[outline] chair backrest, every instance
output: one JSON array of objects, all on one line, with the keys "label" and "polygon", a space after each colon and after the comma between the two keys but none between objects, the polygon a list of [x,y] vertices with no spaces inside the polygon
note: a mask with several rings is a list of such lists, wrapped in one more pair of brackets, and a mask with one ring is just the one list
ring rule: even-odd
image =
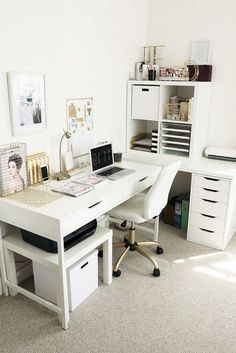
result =
[{"label": "chair backrest", "polygon": [[145,199],[144,206],[144,211],[143,215],[145,219],[150,219],[154,217],[159,215],[164,207],[166,206],[168,199],[169,192],[173,181],[181,165],[181,161],[177,161],[163,167],[157,177],[157,178],[148,193]]}]

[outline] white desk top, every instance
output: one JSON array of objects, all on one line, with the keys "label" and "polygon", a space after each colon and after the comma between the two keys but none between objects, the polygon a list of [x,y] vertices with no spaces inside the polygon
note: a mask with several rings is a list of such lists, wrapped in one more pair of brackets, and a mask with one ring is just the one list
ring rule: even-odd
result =
[{"label": "white desk top", "polygon": [[92,220],[104,214],[109,210],[152,185],[160,170],[160,166],[149,164],[144,164],[139,162],[125,161],[118,166],[134,169],[135,172],[116,181],[112,181],[102,184],[97,188],[87,193],[76,198],[69,196],[64,196],[48,204],[38,208],[15,201],[4,198],[0,198],[0,220],[18,227],[26,229],[40,235],[42,235],[50,239],[57,240],[59,236],[64,236]]},{"label": "white desk top", "polygon": [[175,156],[169,155],[158,155],[153,153],[147,152],[140,152],[137,158],[137,153],[133,153],[130,151],[125,157],[130,160],[134,160],[142,162],[149,163],[161,166],[176,160],[181,160],[182,164],[180,170],[186,172],[192,173],[201,174],[212,176],[217,176],[223,178],[231,179],[236,178],[236,162],[232,162],[210,159],[204,157],[191,159],[184,157]]}]

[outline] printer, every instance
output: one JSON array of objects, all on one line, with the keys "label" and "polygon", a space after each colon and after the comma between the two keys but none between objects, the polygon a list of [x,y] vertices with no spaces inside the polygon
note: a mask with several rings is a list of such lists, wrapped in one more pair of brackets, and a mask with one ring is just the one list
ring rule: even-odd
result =
[{"label": "printer", "polygon": [[[94,234],[96,230],[97,226],[97,221],[95,218],[94,220],[79,228],[64,237],[64,249],[65,251],[69,249],[83,240]],[[23,240],[41,249],[51,253],[57,253],[58,251],[57,246],[57,242],[53,240],[48,239],[42,236],[23,229],[21,229],[21,232]]]},{"label": "printer", "polygon": [[232,149],[217,147],[206,147],[204,153],[207,158],[229,161],[231,161],[236,162],[236,149]]}]

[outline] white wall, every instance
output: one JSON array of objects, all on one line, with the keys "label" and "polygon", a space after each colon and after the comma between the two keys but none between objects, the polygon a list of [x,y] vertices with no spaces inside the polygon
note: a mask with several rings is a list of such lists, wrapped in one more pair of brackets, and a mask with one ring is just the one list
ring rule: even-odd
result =
[{"label": "white wall", "polygon": [[[0,66],[1,75],[0,88],[0,144],[21,140],[27,142],[28,152],[48,151],[53,169],[58,168],[58,143],[61,136],[61,129],[66,127],[65,99],[94,96],[95,114],[94,126],[96,134],[99,139],[110,137],[114,143],[115,149],[124,149],[125,144],[126,94],[126,82],[140,54],[140,48],[146,42],[147,30],[148,0],[143,1],[139,0],[53,0],[0,0],[0,41],[1,45]],[[48,127],[46,131],[14,138],[11,135],[7,92],[6,75],[10,71],[39,71],[46,74],[46,102]]]},{"label": "white wall", "polygon": [[236,148],[236,102],[235,89],[236,67],[236,23],[235,18],[236,8],[236,4],[234,0],[219,1],[211,0],[150,0],[149,5],[149,27],[148,40],[149,44],[165,44],[167,47],[162,50],[163,64],[183,64],[190,56],[191,41],[194,39],[210,39],[212,42],[212,61],[213,69],[212,98],[209,123],[208,142],[209,145],[229,147]]}]

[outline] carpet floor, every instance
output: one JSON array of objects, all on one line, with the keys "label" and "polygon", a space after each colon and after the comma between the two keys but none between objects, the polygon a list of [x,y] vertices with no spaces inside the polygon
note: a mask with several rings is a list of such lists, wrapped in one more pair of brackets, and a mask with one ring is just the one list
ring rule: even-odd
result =
[{"label": "carpet floor", "polygon": [[[157,258],[162,275],[158,279],[152,276],[152,265],[144,258],[135,252],[129,254],[120,267],[122,273],[119,278],[114,278],[111,286],[105,286],[101,281],[102,263],[99,257],[99,288],[84,301],[70,316],[69,330],[62,330],[55,313],[19,294],[14,297],[0,297],[0,353],[7,353],[126,353],[236,353],[236,237],[233,238],[227,249],[223,252],[185,241],[186,235],[181,231],[161,223],[159,240],[164,249],[164,254],[158,257],[153,250],[153,255]],[[115,231],[115,240],[123,238],[122,232]],[[117,249],[114,253],[114,258],[121,250]],[[150,235],[146,234],[145,238],[150,240]]]}]

